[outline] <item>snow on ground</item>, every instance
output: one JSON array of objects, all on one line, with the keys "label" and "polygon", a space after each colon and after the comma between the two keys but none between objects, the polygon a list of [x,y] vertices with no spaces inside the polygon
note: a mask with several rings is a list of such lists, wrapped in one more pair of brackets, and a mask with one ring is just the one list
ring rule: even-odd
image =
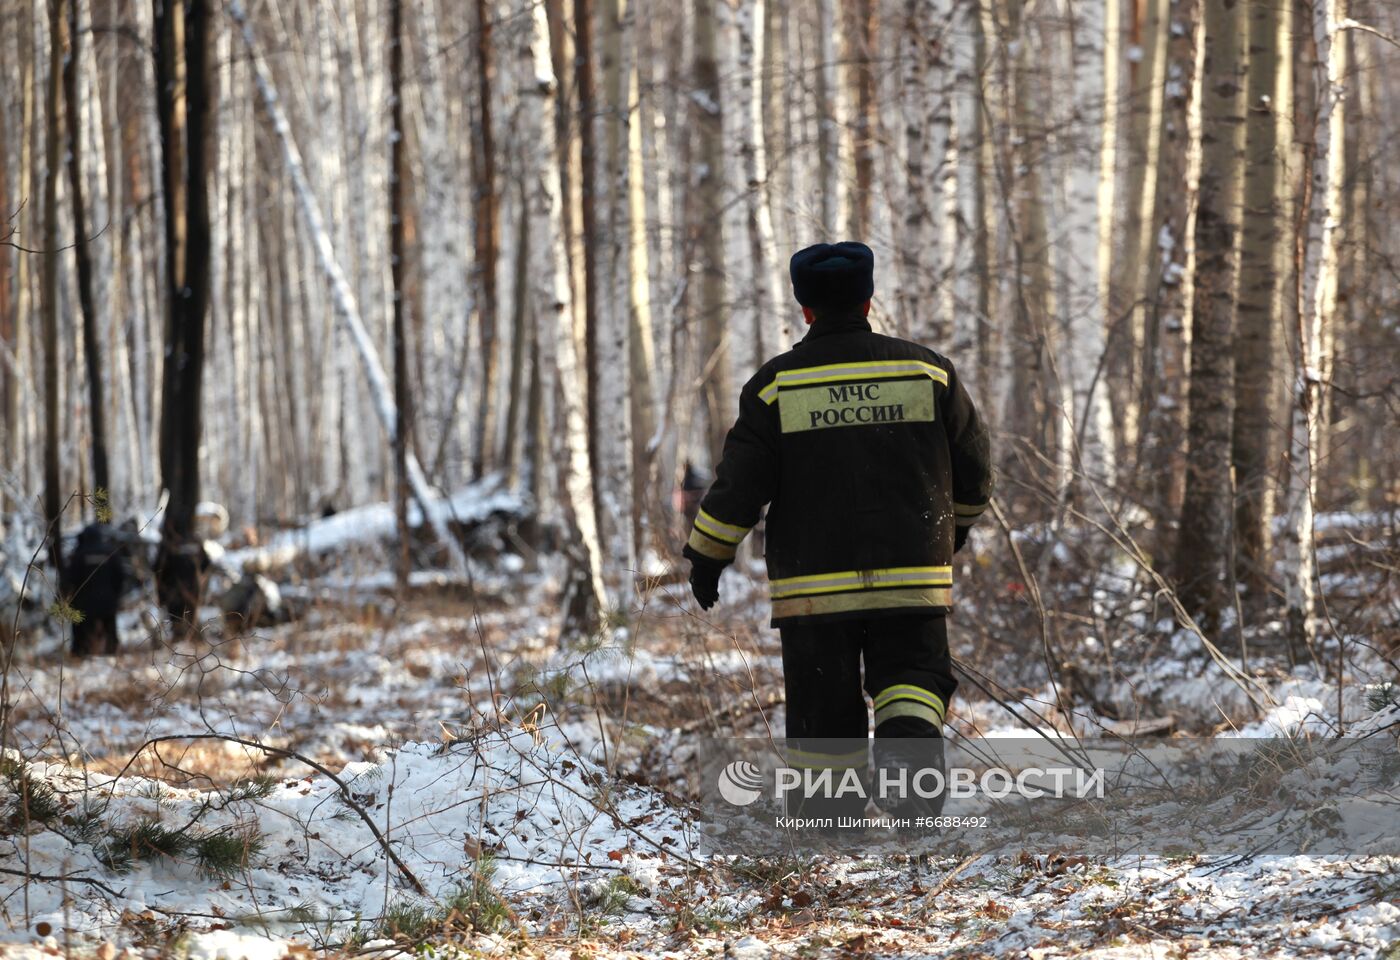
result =
[{"label": "snow on ground", "polygon": [[[484,881],[512,913],[528,912],[534,899],[560,897],[563,887],[602,881],[635,861],[638,874],[688,848],[687,826],[656,792],[611,783],[595,765],[544,746],[532,731],[491,731],[439,744],[411,743],[386,753],[378,763],[348,763],[335,778],[313,771],[261,785],[266,795],[238,798],[247,785],[222,791],[175,788],[150,778],[89,776],[66,766],[34,763],[27,772],[59,793],[65,808],[51,826],[8,838],[8,862],[24,863],[36,875],[71,878],[64,884],[10,882],[5,910],[16,930],[62,929],[71,937],[106,938],[127,914],[222,921],[207,925],[216,949],[227,931],[253,931],[278,941],[310,937],[320,945],[362,941],[381,931],[396,911],[433,908]],[[152,857],[139,850],[129,870],[111,869],[103,845],[121,828],[150,823],[203,836],[224,832],[249,844],[249,862],[218,872],[202,868],[195,857]],[[63,822],[82,815],[82,796],[102,796],[101,825],[92,840],[79,839]],[[197,949],[204,934],[195,933],[189,945]]]},{"label": "snow on ground", "polygon": [[[190,648],[151,647],[129,616],[124,654],[76,666],[45,642],[18,659],[10,681],[19,694],[10,741],[30,778],[54,787],[63,807],[50,824],[10,820],[0,834],[0,941],[9,955],[280,957],[308,951],[384,958],[417,942],[453,943],[485,955],[690,957],[1001,956],[1028,957],[1384,957],[1400,956],[1400,862],[1386,857],[1086,857],[1069,848],[918,862],[907,857],[701,860],[691,850],[695,822],[666,763],[693,729],[756,735],[782,728],[777,637],[767,626],[760,571],[725,575],[722,608],[700,616],[679,606],[684,584],[654,588],[625,630],[559,650],[552,574],[514,569],[478,578],[479,604],[448,583],[443,599],[393,613],[323,599],[304,622]],[[1142,665],[1115,673],[1104,699],[1137,698],[1177,717],[1179,731],[1254,736],[1336,730],[1336,681],[1317,666],[1252,661],[1269,701],[1257,711],[1188,635],[1167,638]],[[961,688],[952,724],[963,733],[1069,732],[1037,657],[975,650],[967,619],[955,633],[955,653],[1003,680],[1018,720],[969,684]],[[110,839],[149,824],[259,841],[219,874],[189,851],[114,861]],[[1353,648],[1357,670],[1342,699],[1350,735],[1393,731],[1400,707],[1374,708],[1383,661]],[[305,588],[322,598],[355,586],[356,574],[341,569]],[[1081,733],[1098,729],[1105,719],[1080,702],[1072,724]],[[1151,609],[1139,604],[1128,619],[1149,629]],[[237,745],[215,735],[261,742],[273,752]],[[1102,646],[1121,654],[1123,641],[1100,633]],[[146,745],[152,737],[206,737]]]}]

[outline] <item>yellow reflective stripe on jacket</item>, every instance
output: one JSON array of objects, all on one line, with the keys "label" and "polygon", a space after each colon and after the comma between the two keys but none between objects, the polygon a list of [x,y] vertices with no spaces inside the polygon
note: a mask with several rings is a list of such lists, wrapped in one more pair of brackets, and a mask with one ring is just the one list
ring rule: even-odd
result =
[{"label": "yellow reflective stripe on jacket", "polygon": [[951,606],[951,587],[936,587],[890,588],[886,589],[792,597],[772,600],[772,615],[775,620],[784,618],[890,609],[925,609]]},{"label": "yellow reflective stripe on jacket", "polygon": [[937,712],[940,722],[946,710],[943,700],[936,692],[911,684],[896,684],[882,690],[874,697],[874,705],[877,713],[886,706],[898,701],[910,701],[922,704]]},{"label": "yellow reflective stripe on jacket", "polygon": [[788,766],[817,769],[846,769],[864,767],[867,762],[867,751],[863,749],[842,754],[833,754],[789,748],[786,752],[785,758]]},{"label": "yellow reflective stripe on jacket", "polygon": [[695,521],[695,526],[712,538],[733,544],[739,544],[748,533],[751,527],[743,527],[722,522],[711,515],[702,508],[699,511]]},{"label": "yellow reflective stripe on jacket", "polygon": [[950,586],[952,582],[952,566],[933,566],[929,567],[909,567],[837,572],[771,580],[771,595],[775,600],[797,595],[869,590],[892,586]]},{"label": "yellow reflective stripe on jacket", "polygon": [[776,400],[778,391],[781,387],[819,384],[844,380],[885,378],[925,374],[937,382],[946,386],[948,382],[947,373],[943,369],[925,361],[906,359],[880,361],[874,360],[832,364],[777,372],[773,381],[759,391],[758,396],[767,404],[771,404]]},{"label": "yellow reflective stripe on jacket", "polygon": [[721,561],[730,561],[734,559],[737,545],[717,540],[707,535],[697,527],[692,530],[687,542],[690,547],[704,556]]}]

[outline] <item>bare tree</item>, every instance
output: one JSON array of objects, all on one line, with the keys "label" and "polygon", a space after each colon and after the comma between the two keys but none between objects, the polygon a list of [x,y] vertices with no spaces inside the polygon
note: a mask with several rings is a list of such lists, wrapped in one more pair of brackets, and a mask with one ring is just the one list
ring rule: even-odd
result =
[{"label": "bare tree", "polygon": [[1293,637],[1311,647],[1318,634],[1315,529],[1315,502],[1318,492],[1318,469],[1321,456],[1321,423],[1325,392],[1323,344],[1325,330],[1333,322],[1337,307],[1339,238],[1342,227],[1344,162],[1346,45],[1340,29],[1346,17],[1344,0],[1320,0],[1313,7],[1311,30],[1316,49],[1315,82],[1317,101],[1310,164],[1310,195],[1303,249],[1298,310],[1297,355],[1293,404],[1289,480],[1287,488],[1285,558],[1290,575],[1287,585],[1288,620]]},{"label": "bare tree", "polygon": [[1232,503],[1230,452],[1234,406],[1233,343],[1244,123],[1244,5],[1208,2],[1205,6],[1205,67],[1200,82],[1202,101],[1202,157],[1195,236],[1196,252],[1192,314],[1187,469],[1175,567],[1185,607],[1212,628],[1217,624],[1234,571],[1229,567]]},{"label": "bare tree", "polygon": [[497,185],[494,115],[495,67],[492,15],[487,0],[475,0],[477,105],[472,163],[474,214],[473,273],[476,285],[476,303],[479,322],[482,365],[473,475],[479,477],[493,460],[496,437],[496,391],[498,350],[497,339],[499,303],[496,272],[498,258],[500,219]]},{"label": "bare tree", "polygon": [[1235,352],[1236,405],[1232,444],[1236,494],[1234,516],[1237,576],[1247,585],[1250,604],[1257,609],[1268,587],[1269,518],[1272,514],[1272,454],[1275,449],[1274,398],[1275,318],[1280,307],[1277,266],[1287,223],[1280,139],[1289,136],[1282,119],[1291,112],[1291,57],[1283,56],[1292,33],[1292,8],[1259,0],[1249,0],[1247,163],[1241,236],[1238,318]]},{"label": "bare tree", "polygon": [[[1148,301],[1140,404],[1146,419],[1139,456],[1153,485],[1152,497],[1159,517],[1177,516],[1179,512],[1184,464],[1181,453],[1185,445],[1185,326],[1187,318],[1188,242],[1195,186],[1193,172],[1199,165],[1199,150],[1192,137],[1192,114],[1199,106],[1196,64],[1199,35],[1196,0],[1180,0],[1172,5],[1167,30],[1169,37],[1159,137],[1153,228],[1155,239],[1147,290]],[[1161,522],[1157,553],[1166,556],[1173,549],[1171,524]]]},{"label": "bare tree", "polygon": [[542,246],[531,294],[538,325],[539,378],[552,376],[557,387],[545,386],[557,405],[555,437],[541,440],[556,445],[561,497],[571,531],[571,563],[566,585],[561,640],[566,643],[595,629],[605,594],[601,573],[602,561],[593,496],[586,409],[581,397],[582,377],[573,328],[567,252],[560,189],[561,179],[555,115],[558,90],[550,54],[548,23],[543,5],[531,4],[531,35],[522,51],[526,60],[521,72],[533,85],[521,91],[527,110],[526,126],[537,139],[528,165],[530,234]]},{"label": "bare tree", "polygon": [[210,290],[211,251],[208,191],[209,53],[209,0],[154,1],[156,97],[162,149],[161,163],[166,222],[166,341],[159,448],[162,483],[167,493],[157,570],[157,584],[161,602],[180,630],[191,629],[200,603],[202,545],[195,539],[194,516],[200,497],[200,450],[202,439],[202,401],[206,322]]},{"label": "bare tree", "polygon": [[407,461],[409,426],[409,375],[407,361],[406,313],[408,308],[407,273],[407,215],[404,196],[410,174],[406,153],[406,133],[404,125],[403,82],[404,36],[402,0],[390,0],[389,30],[390,134],[389,196],[390,222],[390,261],[392,280],[392,345],[395,415],[393,437],[395,514],[398,534],[395,569],[400,597],[406,592],[411,570],[411,547],[408,514],[409,491]]},{"label": "bare tree", "polygon": [[698,156],[691,193],[693,208],[688,225],[699,254],[699,306],[701,382],[707,417],[707,439],[711,462],[718,463],[725,436],[734,419],[736,403],[731,386],[731,353],[725,313],[725,237],[722,227],[725,187],[722,103],[717,55],[717,20],[714,0],[694,0],[694,94],[692,98],[692,123],[698,143]]},{"label": "bare tree", "polygon": [[60,524],[64,498],[60,459],[60,410],[58,305],[59,235],[57,190],[60,165],[60,144],[61,74],[64,48],[63,33],[65,23],[64,0],[49,0],[49,77],[47,91],[45,168],[43,202],[44,220],[42,317],[44,369],[44,510],[49,542],[49,556],[56,571],[62,568],[62,544]]},{"label": "bare tree", "polygon": [[63,62],[64,109],[67,127],[67,162],[73,221],[73,246],[77,271],[77,290],[82,319],[84,354],[88,384],[88,403],[93,491],[110,489],[107,446],[106,411],[102,338],[97,325],[97,310],[93,294],[93,266],[90,248],[87,211],[84,199],[83,143],[81,102],[79,94],[79,76],[83,61],[79,17],[79,0],[67,0],[66,30],[68,43]]}]

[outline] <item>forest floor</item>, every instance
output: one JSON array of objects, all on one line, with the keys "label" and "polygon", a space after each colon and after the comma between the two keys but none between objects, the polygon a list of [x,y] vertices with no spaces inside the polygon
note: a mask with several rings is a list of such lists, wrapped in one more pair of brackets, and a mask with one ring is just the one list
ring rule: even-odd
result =
[{"label": "forest floor", "polygon": [[[153,643],[130,613],[121,655],[79,664],[63,656],[56,635],[15,659],[14,750],[5,757],[0,861],[0,943],[7,955],[248,957],[433,955],[577,957],[1292,957],[1400,957],[1400,859],[1382,856],[1091,856],[1069,847],[936,856],[701,857],[692,809],[666,755],[697,731],[756,737],[782,728],[781,661],[757,565],[725,576],[721,607],[701,618],[677,585],[648,584],[625,644],[609,637],[560,646],[551,576],[507,569],[479,578],[476,590],[421,591],[403,607],[350,595],[317,603],[299,622],[189,647]],[[1262,712],[1200,650],[1196,637],[1164,625],[1151,593],[1131,577],[1086,589],[1087,604],[1055,615],[1086,624],[1057,686],[1048,683],[1040,636],[1021,590],[998,566],[973,560],[961,595],[987,598],[953,619],[953,651],[980,681],[959,689],[950,735],[1009,736],[1037,727],[1086,734],[1145,719],[1180,735],[1331,733],[1339,720],[1377,732],[1400,720],[1392,689],[1394,637],[1354,637],[1340,697],[1328,649],[1290,660],[1269,627],[1252,634],[1246,669],[1271,696]]]}]

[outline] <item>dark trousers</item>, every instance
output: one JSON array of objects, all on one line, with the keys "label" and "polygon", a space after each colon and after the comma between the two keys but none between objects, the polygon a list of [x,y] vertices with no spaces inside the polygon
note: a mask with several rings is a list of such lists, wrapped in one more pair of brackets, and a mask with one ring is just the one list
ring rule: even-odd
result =
[{"label": "dark trousers", "polygon": [[[902,767],[907,775],[926,766],[944,767],[941,730],[949,703],[958,685],[952,671],[945,616],[884,617],[780,628],[786,697],[786,733],[791,752],[813,767],[826,762],[834,768],[865,766],[863,747],[869,735],[870,716],[864,694],[869,694],[875,706],[875,771],[887,770],[892,778]],[[943,802],[923,802],[904,796],[881,805],[890,812],[901,809],[935,814]],[[839,812],[853,813],[843,806]]]}]

